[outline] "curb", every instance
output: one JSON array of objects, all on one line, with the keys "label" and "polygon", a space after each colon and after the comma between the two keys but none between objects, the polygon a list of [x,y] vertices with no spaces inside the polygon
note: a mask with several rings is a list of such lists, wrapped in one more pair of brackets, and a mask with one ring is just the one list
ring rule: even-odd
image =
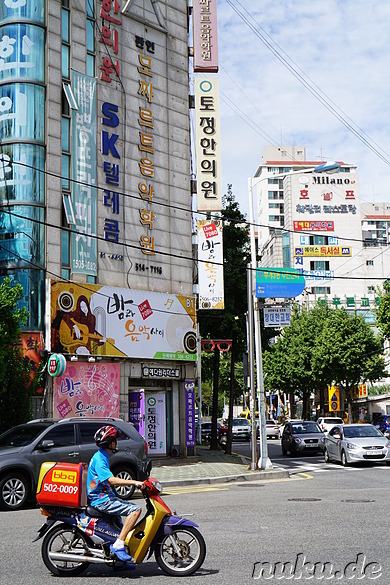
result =
[{"label": "curb", "polygon": [[241,481],[260,481],[274,479],[282,479],[289,478],[289,474],[288,470],[271,470],[267,471],[256,471],[234,475],[198,478],[175,480],[162,480],[163,492],[164,494],[164,488],[175,487],[180,487],[188,485],[200,485],[204,484],[208,485],[216,483],[225,483]]}]

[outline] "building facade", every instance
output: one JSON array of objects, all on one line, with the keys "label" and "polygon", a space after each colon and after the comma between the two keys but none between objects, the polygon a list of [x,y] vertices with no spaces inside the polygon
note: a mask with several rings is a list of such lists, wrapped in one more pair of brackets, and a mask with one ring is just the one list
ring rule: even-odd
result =
[{"label": "building facade", "polygon": [[0,0],[0,275],[23,285],[25,305],[29,311],[28,336],[36,340],[35,347],[64,354],[68,362],[65,376],[48,378],[44,398],[37,397],[37,415],[43,403],[45,413],[56,416],[118,416],[134,422],[148,441],[150,455],[186,454],[194,445],[193,418],[193,385],[196,361],[195,299],[192,295],[193,270],[191,230],[190,155],[188,100],[188,23],[186,2],[141,0],[83,0],[74,3],[69,0]]},{"label": "building facade", "polygon": [[305,277],[305,291],[296,300],[313,306],[320,298],[334,306],[344,306],[349,310],[362,314],[369,323],[373,320],[372,312],[378,301],[375,289],[389,274],[389,251],[383,238],[377,238],[375,246],[368,246],[362,230],[368,221],[361,212],[359,180],[356,166],[341,162],[328,172],[321,171],[320,165],[325,164],[306,160],[305,147],[287,146],[283,147],[267,147],[263,153],[262,160],[252,181],[257,197],[258,243],[262,267],[289,267],[298,269]]}]

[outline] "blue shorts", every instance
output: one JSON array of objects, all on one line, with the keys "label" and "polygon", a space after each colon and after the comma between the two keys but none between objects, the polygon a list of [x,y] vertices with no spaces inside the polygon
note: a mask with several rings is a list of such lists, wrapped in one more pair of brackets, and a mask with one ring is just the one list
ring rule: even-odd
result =
[{"label": "blue shorts", "polygon": [[127,502],[118,498],[112,500],[108,499],[94,506],[98,510],[107,514],[121,516],[127,516],[134,512],[140,510],[140,506],[136,505],[131,502]]}]

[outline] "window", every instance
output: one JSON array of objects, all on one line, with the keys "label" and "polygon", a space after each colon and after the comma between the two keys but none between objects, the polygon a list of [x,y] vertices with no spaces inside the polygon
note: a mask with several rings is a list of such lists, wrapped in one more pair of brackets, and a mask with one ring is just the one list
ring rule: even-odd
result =
[{"label": "window", "polygon": [[374,261],[372,260],[367,260],[366,263],[367,266],[372,266],[374,265]]},{"label": "window", "polygon": [[74,424],[58,424],[47,433],[43,438],[43,440],[52,440],[55,447],[75,446],[75,439]]},{"label": "window", "polygon": [[86,29],[86,46],[87,50],[86,65],[86,74],[94,78],[95,74],[95,23],[94,4],[94,0],[86,0],[86,12],[87,16]]},{"label": "window", "polygon": [[329,261],[310,261],[310,270],[314,271],[319,270],[328,270],[330,269],[330,265]]},{"label": "window", "polygon": [[312,287],[311,290],[312,294],[319,295],[326,294],[330,294],[330,287]]}]

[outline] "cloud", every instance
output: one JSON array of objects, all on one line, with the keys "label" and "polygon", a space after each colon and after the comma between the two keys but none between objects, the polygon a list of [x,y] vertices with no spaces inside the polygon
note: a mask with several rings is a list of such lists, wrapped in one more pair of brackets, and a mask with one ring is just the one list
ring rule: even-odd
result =
[{"label": "cloud", "polygon": [[317,86],[317,91],[329,104],[333,101],[336,109],[348,124],[352,124],[359,134],[367,134],[390,161],[390,102],[389,97],[390,41],[388,26],[390,19],[390,4],[381,0],[326,0],[286,0],[279,2],[264,0],[260,3],[247,0],[236,1],[235,5],[264,39],[263,43],[243,21],[225,0],[218,0],[218,36],[220,71],[222,154],[222,182],[225,192],[227,183],[231,183],[242,212],[248,212],[247,179],[254,174],[261,160],[262,149],[267,145],[305,145],[308,160],[334,159],[359,165],[361,200],[390,200],[390,166],[371,151],[322,105],[286,68],[264,43],[268,42],[297,69],[302,69],[301,76]]}]

